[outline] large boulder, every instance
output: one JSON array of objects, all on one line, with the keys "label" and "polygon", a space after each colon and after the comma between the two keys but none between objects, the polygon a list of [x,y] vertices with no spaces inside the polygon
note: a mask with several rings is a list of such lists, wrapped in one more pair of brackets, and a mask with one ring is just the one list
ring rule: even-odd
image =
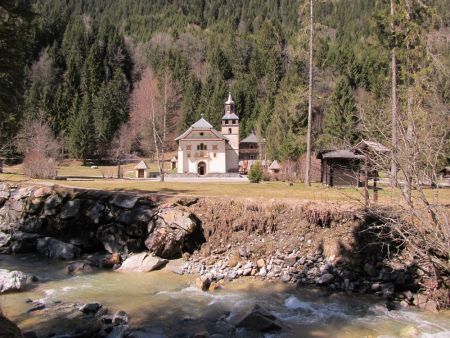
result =
[{"label": "large boulder", "polygon": [[74,245],[60,241],[50,237],[45,237],[37,240],[36,248],[38,252],[45,256],[49,258],[54,258],[66,260],[70,260],[78,257],[81,253],[80,249]]},{"label": "large boulder", "polygon": [[81,201],[77,199],[75,200],[70,200],[65,203],[60,216],[62,218],[60,219],[65,219],[72,218],[78,215],[80,210],[81,205]]},{"label": "large boulder", "polygon": [[274,315],[264,308],[258,304],[255,304],[243,312],[239,312],[229,317],[228,322],[237,327],[241,327],[249,330],[261,332],[265,332],[269,331],[278,330],[282,328],[282,327],[278,320]]},{"label": "large boulder", "polygon": [[0,269],[0,293],[8,292],[13,291],[20,291],[24,289],[32,283],[36,278],[36,277],[27,274],[20,271],[11,271],[4,269]]},{"label": "large boulder", "polygon": [[156,255],[165,258],[175,258],[181,256],[182,252],[187,249],[194,249],[202,240],[203,236],[198,236],[199,234],[197,221],[191,213],[180,208],[166,208],[159,212],[157,216],[149,223],[149,235],[145,242],[147,248]]},{"label": "large boulder", "polygon": [[121,267],[116,271],[135,272],[148,272],[160,269],[164,267],[168,262],[166,259],[162,259],[158,257],[152,256],[148,253],[145,252],[131,256],[124,261]]}]

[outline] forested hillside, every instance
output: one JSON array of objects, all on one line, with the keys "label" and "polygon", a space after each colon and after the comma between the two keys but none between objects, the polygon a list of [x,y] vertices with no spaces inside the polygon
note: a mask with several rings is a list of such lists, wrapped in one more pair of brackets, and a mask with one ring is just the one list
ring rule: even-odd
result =
[{"label": "forested hillside", "polygon": [[[170,111],[169,127],[174,135],[199,118],[201,113],[218,128],[228,90],[232,92],[241,120],[241,136],[246,136],[252,129],[267,139],[269,156],[278,159],[295,158],[305,151],[308,102],[308,40],[309,0],[258,0],[242,1],[198,0],[190,1],[72,0],[34,0],[30,2],[6,0],[1,13],[2,20],[1,39],[7,34],[8,22],[19,30],[6,45],[0,43],[2,66],[17,71],[9,76],[2,67],[1,126],[2,142],[14,135],[29,121],[38,118],[48,123],[56,138],[67,146],[69,156],[77,158],[107,158],[121,127],[128,125],[136,137],[135,148],[144,153],[152,152],[151,142],[144,141],[151,133],[148,119],[139,112],[146,101],[146,85],[158,92],[163,88],[171,88],[165,97]],[[377,121],[378,132],[389,131],[390,87],[390,50],[395,46],[398,50],[400,107],[406,103],[402,91],[414,76],[415,84],[419,76],[427,86],[421,88],[425,112],[447,113],[450,102],[449,2],[444,0],[415,2],[408,13],[409,23],[403,24],[404,17],[400,10],[397,19],[398,34],[389,34],[389,1],[359,0],[315,1],[313,141],[315,149],[334,148],[360,140],[367,132],[360,121]],[[15,22],[7,7],[22,11]]]}]

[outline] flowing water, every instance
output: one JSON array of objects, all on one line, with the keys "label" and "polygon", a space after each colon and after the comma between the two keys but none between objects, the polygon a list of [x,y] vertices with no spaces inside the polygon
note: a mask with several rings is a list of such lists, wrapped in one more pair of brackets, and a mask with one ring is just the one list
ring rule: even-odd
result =
[{"label": "flowing water", "polygon": [[[412,332],[414,337],[450,337],[450,312],[432,314],[413,309],[394,311],[387,311],[380,299],[361,295],[329,294],[321,290],[307,289],[296,289],[285,284],[261,282],[249,279],[242,279],[226,285],[223,289],[212,292],[203,292],[192,286],[193,277],[176,275],[167,268],[161,271],[142,273],[101,272],[92,274],[69,277],[63,273],[64,263],[44,260],[35,256],[10,256],[0,255],[0,268],[15,269],[35,274],[42,280],[33,289],[23,292],[2,295],[1,304],[3,311],[24,330],[32,330],[45,337],[50,332],[60,334],[70,330],[72,323],[69,318],[50,319],[46,310],[27,313],[31,306],[26,299],[40,300],[48,304],[55,302],[75,302],[79,303],[98,302],[113,311],[124,310],[129,314],[131,327],[142,328],[145,337],[183,337],[207,330],[210,334],[223,333],[228,337],[230,328],[225,321],[218,319],[228,312],[232,316],[253,303],[259,303],[270,311],[280,319],[284,327],[280,333],[266,334],[265,337],[409,337]],[[243,330],[236,330],[233,334],[238,337],[247,337],[251,334]]]}]

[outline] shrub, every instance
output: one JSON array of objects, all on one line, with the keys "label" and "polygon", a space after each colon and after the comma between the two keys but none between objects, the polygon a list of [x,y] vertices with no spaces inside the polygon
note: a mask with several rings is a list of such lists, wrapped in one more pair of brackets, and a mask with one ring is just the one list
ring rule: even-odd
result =
[{"label": "shrub", "polygon": [[251,183],[258,183],[262,180],[264,171],[263,172],[263,168],[260,162],[258,161],[253,164],[249,172],[248,177]]},{"label": "shrub", "polygon": [[56,164],[54,160],[45,156],[42,152],[36,151],[31,151],[26,153],[23,164],[24,172],[26,176],[33,178],[46,179],[55,178],[57,174],[57,169]]}]

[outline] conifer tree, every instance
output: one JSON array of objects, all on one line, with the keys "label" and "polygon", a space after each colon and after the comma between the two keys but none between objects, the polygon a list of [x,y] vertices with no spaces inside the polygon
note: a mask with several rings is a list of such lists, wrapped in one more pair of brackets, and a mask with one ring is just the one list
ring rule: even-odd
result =
[{"label": "conifer tree", "polygon": [[69,147],[71,156],[84,161],[92,156],[95,145],[94,129],[93,124],[93,119],[91,114],[92,106],[91,98],[88,95],[84,95],[80,105],[79,101],[80,101],[78,97],[75,98],[72,108],[72,120],[69,137]]},{"label": "conifer tree", "polygon": [[332,147],[343,147],[353,145],[357,141],[360,136],[358,130],[358,125],[357,110],[354,97],[348,79],[344,77],[339,80],[331,97],[327,113],[325,117],[324,136],[324,141],[327,146]]}]

